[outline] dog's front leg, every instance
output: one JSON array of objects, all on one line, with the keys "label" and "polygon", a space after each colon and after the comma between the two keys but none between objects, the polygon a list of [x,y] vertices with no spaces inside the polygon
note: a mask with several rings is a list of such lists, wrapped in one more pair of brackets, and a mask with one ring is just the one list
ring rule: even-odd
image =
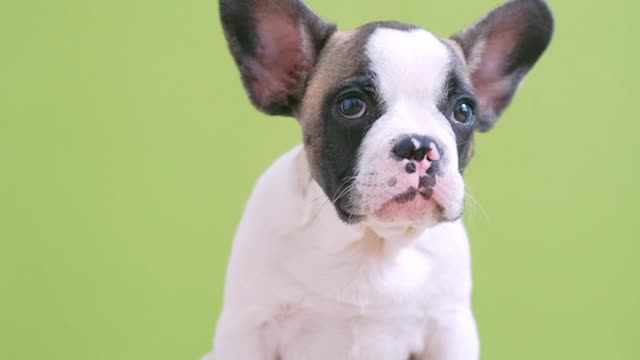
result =
[{"label": "dog's front leg", "polygon": [[449,314],[436,321],[435,329],[426,346],[426,353],[421,356],[416,356],[417,360],[479,360],[479,343],[475,321],[470,310],[465,310]]}]

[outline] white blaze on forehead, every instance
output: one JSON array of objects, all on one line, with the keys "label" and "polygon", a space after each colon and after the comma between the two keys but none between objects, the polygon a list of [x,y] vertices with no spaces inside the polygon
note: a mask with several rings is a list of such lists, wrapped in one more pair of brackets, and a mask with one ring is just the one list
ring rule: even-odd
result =
[{"label": "white blaze on forehead", "polygon": [[384,28],[379,28],[371,35],[367,45],[367,54],[371,62],[372,69],[376,75],[380,93],[386,103],[393,103],[400,98],[427,99],[433,99],[434,105],[441,94],[443,85],[450,67],[450,54],[448,48],[437,38],[433,34],[421,29],[407,31]]}]

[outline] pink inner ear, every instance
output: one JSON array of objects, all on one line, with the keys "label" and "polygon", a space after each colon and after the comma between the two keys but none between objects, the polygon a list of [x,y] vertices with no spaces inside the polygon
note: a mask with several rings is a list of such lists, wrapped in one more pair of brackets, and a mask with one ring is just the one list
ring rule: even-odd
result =
[{"label": "pink inner ear", "polygon": [[[507,66],[507,62],[512,54],[516,44],[517,34],[509,28],[507,28],[498,33],[490,34],[481,50],[482,54],[478,64],[473,64],[477,69],[471,76],[471,80],[479,97],[480,106],[485,109],[491,109],[502,108],[509,101],[514,83],[505,72]],[[494,116],[499,114],[490,114]]]},{"label": "pink inner ear", "polygon": [[259,106],[266,107],[275,103],[286,103],[289,96],[296,92],[299,88],[303,75],[310,70],[311,66],[304,52],[303,41],[300,29],[291,18],[270,14],[256,16],[260,20],[257,26],[257,33],[259,37],[259,47],[256,51],[255,58],[249,65],[254,76],[250,85],[253,90],[255,98]]}]

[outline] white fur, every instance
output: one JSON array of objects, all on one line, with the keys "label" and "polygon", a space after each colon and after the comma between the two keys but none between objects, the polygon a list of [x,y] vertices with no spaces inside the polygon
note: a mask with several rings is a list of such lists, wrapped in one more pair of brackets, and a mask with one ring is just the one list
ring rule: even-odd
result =
[{"label": "white fur", "polygon": [[[276,161],[257,183],[237,232],[227,274],[223,312],[218,322],[213,351],[206,360],[407,360],[412,353],[419,360],[478,360],[478,344],[474,320],[470,308],[471,279],[468,241],[462,221],[423,224],[388,222],[370,217],[356,225],[347,225],[339,219],[330,201],[311,177],[303,147],[297,147]],[[444,47],[430,34],[424,31],[377,30],[370,40],[368,49],[384,100],[389,106],[389,113],[377,121],[365,138],[361,148],[359,173],[375,172],[377,177],[369,180],[385,182],[391,174],[402,175],[400,165],[383,160],[390,150],[389,138],[405,132],[427,134],[445,146],[448,161],[438,188],[439,199],[449,212],[459,212],[464,186],[457,170],[454,135],[446,120],[435,106],[445,74],[448,56]],[[392,195],[392,190],[367,193],[366,205],[371,211]],[[365,186],[363,177],[359,185],[363,192]]]}]

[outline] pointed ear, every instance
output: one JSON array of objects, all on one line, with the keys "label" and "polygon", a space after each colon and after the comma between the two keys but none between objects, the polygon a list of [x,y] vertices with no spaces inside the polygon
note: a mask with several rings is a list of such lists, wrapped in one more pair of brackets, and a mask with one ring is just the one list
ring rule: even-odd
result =
[{"label": "pointed ear", "polygon": [[509,104],[523,78],[539,58],[547,47],[552,37],[554,23],[551,11],[544,0],[514,0],[496,9],[478,22],[465,30],[455,35],[451,39],[459,44],[465,57],[470,74],[470,78],[478,99],[478,114],[476,126],[479,131],[487,131],[493,127],[497,119]]},{"label": "pointed ear", "polygon": [[292,115],[304,93],[307,78],[315,65],[319,54],[327,40],[336,30],[335,26],[324,21],[299,0],[220,0],[220,12],[223,28],[232,54],[239,68],[244,85],[252,102],[259,110],[272,115]]}]

